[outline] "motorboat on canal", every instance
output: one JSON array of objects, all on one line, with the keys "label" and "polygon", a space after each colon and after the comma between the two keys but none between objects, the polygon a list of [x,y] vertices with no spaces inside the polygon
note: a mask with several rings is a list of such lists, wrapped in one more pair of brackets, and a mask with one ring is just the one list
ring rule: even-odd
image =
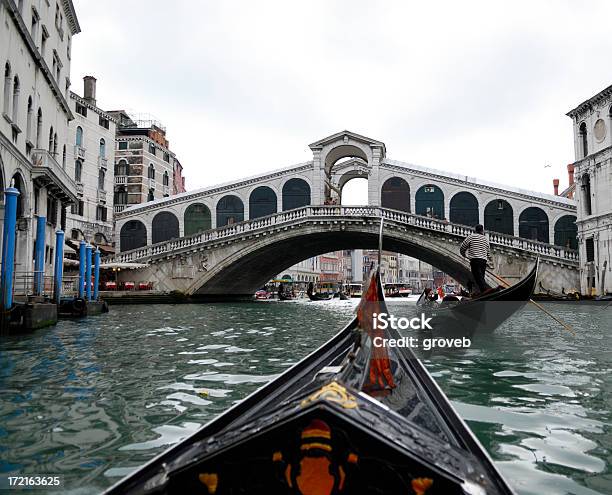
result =
[{"label": "motorboat on canal", "polygon": [[511,494],[511,489],[476,438],[459,416],[428,372],[409,347],[380,346],[381,339],[400,339],[398,330],[374,328],[371,315],[387,311],[379,273],[376,269],[359,306],[356,317],[334,337],[301,361],[200,429],[110,488],[108,494],[167,494],[204,493],[221,495],[242,493],[319,495],[350,494]]},{"label": "motorboat on canal", "polygon": [[529,301],[536,286],[539,264],[539,257],[527,276],[517,283],[507,288],[500,287],[492,288],[473,298],[453,295],[448,295],[440,299],[433,291],[424,290],[417,302],[417,308],[433,318],[432,326],[444,333],[448,334],[460,331],[466,334],[472,334],[478,330],[493,330],[499,326]]},{"label": "motorboat on canal", "polygon": [[312,301],[325,301],[333,299],[334,293],[332,292],[314,292],[314,285],[312,282],[308,284],[307,293],[308,298]]}]

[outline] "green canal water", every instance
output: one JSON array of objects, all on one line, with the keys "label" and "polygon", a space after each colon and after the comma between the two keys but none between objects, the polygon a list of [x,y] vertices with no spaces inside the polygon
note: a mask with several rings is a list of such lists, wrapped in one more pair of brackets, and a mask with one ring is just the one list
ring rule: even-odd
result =
[{"label": "green canal water", "polygon": [[[62,475],[64,493],[97,493],[187,435],[296,362],[335,333],[350,319],[355,303],[339,301],[315,303],[297,301],[209,305],[113,306],[109,314],[80,321],[63,321],[55,327],[27,335],[4,338],[0,342],[0,474],[5,475]],[[428,357],[423,361],[519,494],[612,494],[612,343],[612,307],[570,304],[546,306],[577,329],[575,338],[535,309],[526,308],[492,334],[474,339],[471,348]],[[415,307],[403,302],[389,305],[395,315],[411,315]]]}]

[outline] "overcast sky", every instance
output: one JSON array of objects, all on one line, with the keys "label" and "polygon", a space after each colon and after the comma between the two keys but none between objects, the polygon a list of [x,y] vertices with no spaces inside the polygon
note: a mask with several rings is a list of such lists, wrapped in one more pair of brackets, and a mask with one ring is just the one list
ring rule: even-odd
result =
[{"label": "overcast sky", "polygon": [[248,176],[310,160],[309,143],[346,128],[386,143],[389,158],[550,193],[553,177],[561,177],[561,188],[567,184],[566,165],[574,160],[572,125],[565,113],[612,83],[610,23],[612,4],[609,0],[582,2],[566,0],[409,2],[335,1],[247,1],[74,0],[82,31],[73,41],[72,89],[82,95],[82,76],[93,75],[98,79],[98,105],[105,110],[123,108],[152,114],[165,124],[172,149],[183,164],[188,190]]}]

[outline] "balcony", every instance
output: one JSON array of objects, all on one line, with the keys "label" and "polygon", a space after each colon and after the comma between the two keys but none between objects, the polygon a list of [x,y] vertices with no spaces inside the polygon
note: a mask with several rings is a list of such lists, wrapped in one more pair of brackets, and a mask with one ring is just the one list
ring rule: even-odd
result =
[{"label": "balcony", "polygon": [[98,166],[104,169],[107,169],[107,162],[108,162],[107,158],[102,156],[98,156]]},{"label": "balcony", "polygon": [[170,194],[170,189],[168,185],[163,185],[163,193],[164,195],[169,196]]},{"label": "balcony", "polygon": [[115,184],[120,184],[118,185],[127,184],[128,180],[126,175],[116,175],[115,178]]},{"label": "balcony", "polygon": [[126,207],[126,205],[114,205],[114,213],[121,213]]},{"label": "balcony", "polygon": [[156,187],[156,182],[154,178],[148,178],[148,188],[154,190]]},{"label": "balcony", "polygon": [[81,159],[84,160],[85,158],[85,153],[86,149],[78,145],[75,145],[74,150],[74,155],[77,159]]},{"label": "balcony", "polygon": [[106,191],[98,189],[97,192],[97,198],[98,202],[103,201],[104,201],[105,203],[107,194]]},{"label": "balcony", "polygon": [[46,187],[51,193],[57,197],[64,203],[76,203],[77,199],[75,193],[77,186],[73,180],[56,160],[54,156],[44,149],[34,149],[32,152],[32,177],[38,187]]},{"label": "balcony", "polygon": [[84,188],[84,187],[83,183],[79,182],[76,182],[75,184],[76,186],[76,190],[77,194],[83,194]]}]

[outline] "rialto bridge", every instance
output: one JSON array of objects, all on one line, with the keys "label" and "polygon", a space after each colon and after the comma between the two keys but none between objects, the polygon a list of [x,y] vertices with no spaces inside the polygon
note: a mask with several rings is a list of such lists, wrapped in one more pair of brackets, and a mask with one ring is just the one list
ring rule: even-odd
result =
[{"label": "rialto bridge", "polygon": [[[514,279],[520,278],[536,255],[540,255],[548,268],[542,268],[543,285],[558,290],[578,287],[575,201],[566,198],[497,185],[476,179],[387,159],[385,144],[345,130],[311,144],[313,159],[308,162],[261,175],[133,206],[116,215],[120,254],[115,256],[115,261],[134,261],[150,263],[150,267],[131,274],[132,278],[152,280],[159,290],[179,290],[192,294],[248,294],[274,275],[303,259],[334,250],[375,247],[376,217],[387,216],[390,222],[387,249],[417,257],[445,271],[459,280],[467,280],[467,266],[458,253],[457,243],[478,223],[484,224],[494,245],[498,273]],[[377,208],[330,208],[342,204],[342,188],[354,177],[368,180],[368,206]]]}]

